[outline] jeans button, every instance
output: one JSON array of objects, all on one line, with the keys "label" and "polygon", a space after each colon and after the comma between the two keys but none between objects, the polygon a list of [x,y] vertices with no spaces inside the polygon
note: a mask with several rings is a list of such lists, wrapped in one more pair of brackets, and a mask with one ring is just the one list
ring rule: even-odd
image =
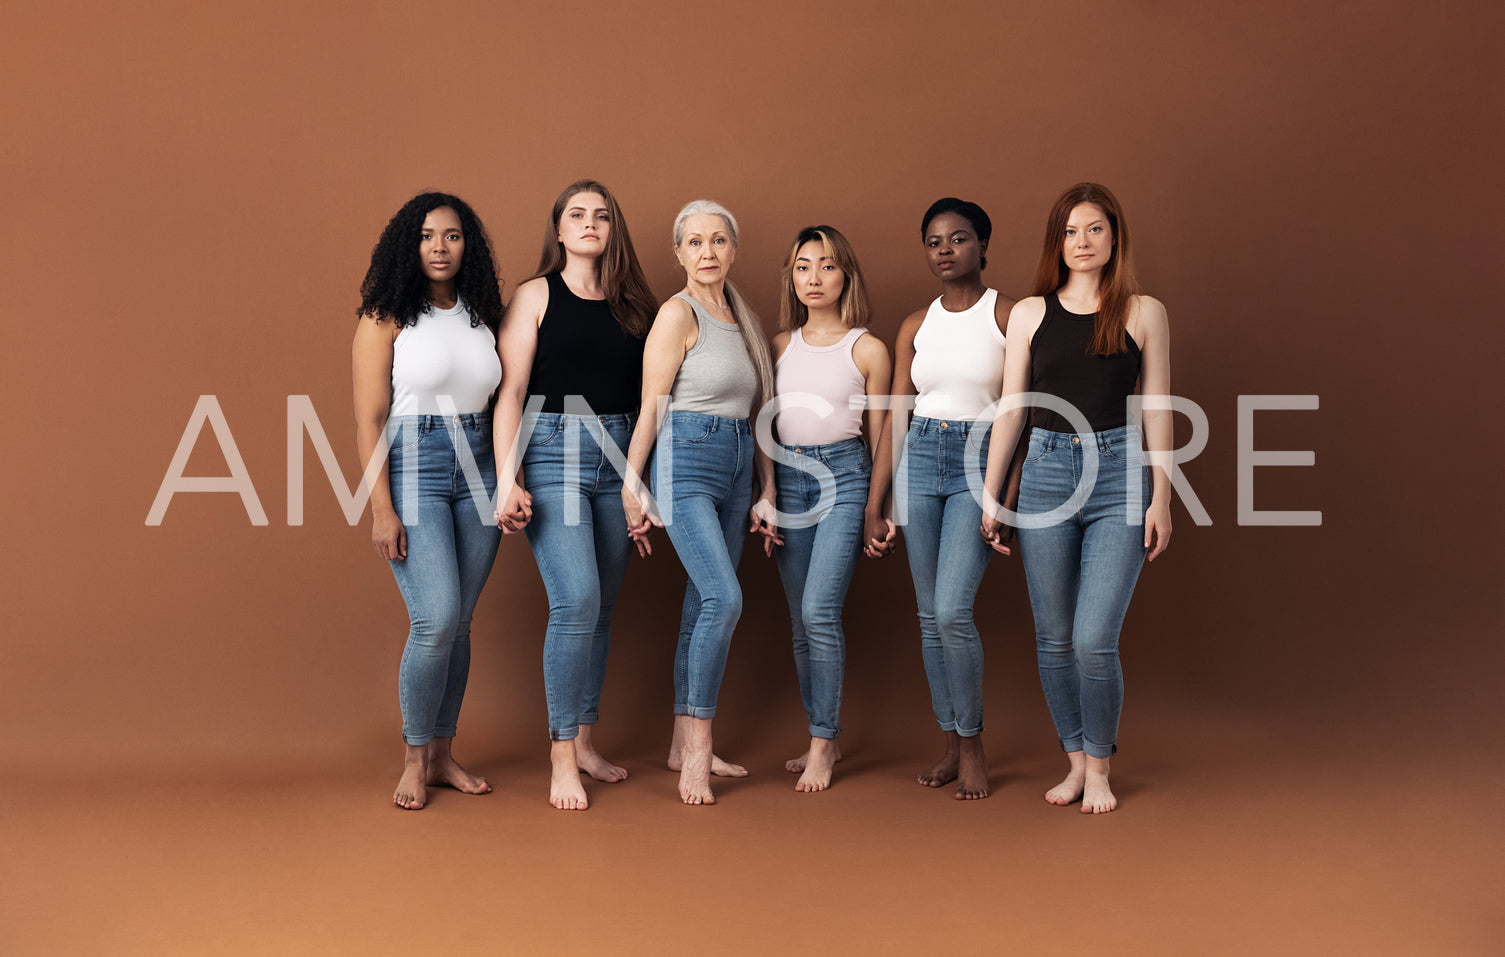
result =
[{"label": "jeans button", "polygon": [[940,427],[944,429],[949,427],[949,423],[945,421],[942,421]]},{"label": "jeans button", "polygon": [[1072,436],[1072,444],[1080,444],[1080,438],[1077,436]]}]

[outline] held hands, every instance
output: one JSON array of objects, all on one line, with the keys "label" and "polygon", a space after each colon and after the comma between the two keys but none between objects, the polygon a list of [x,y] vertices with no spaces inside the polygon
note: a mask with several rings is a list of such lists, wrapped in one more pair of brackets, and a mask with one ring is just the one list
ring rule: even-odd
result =
[{"label": "held hands", "polygon": [[1168,547],[1172,530],[1169,503],[1152,501],[1146,513],[1144,547],[1151,550],[1147,558],[1151,562]]},{"label": "held hands", "polygon": [[772,556],[774,546],[782,546],[785,540],[778,532],[776,521],[776,508],[771,498],[760,498],[750,509],[751,524],[748,532],[759,532],[763,537],[764,556]]},{"label": "held hands", "polygon": [[1012,554],[1011,548],[1014,531],[1013,527],[1005,524],[994,514],[989,509],[984,509],[980,531],[984,539],[994,551],[1007,556]]},{"label": "held hands", "polygon": [[651,532],[655,525],[662,527],[662,522],[652,509],[644,491],[636,492],[624,483],[622,494],[623,504],[629,538],[636,547],[640,557],[651,557]]},{"label": "held hands", "polygon": [[407,542],[405,529],[400,520],[390,507],[383,510],[373,509],[372,544],[383,559],[398,561],[405,560]]},{"label": "held hands", "polygon": [[873,513],[867,513],[864,518],[863,553],[870,558],[881,559],[892,553],[895,547],[896,528],[892,520]]},{"label": "held hands", "polygon": [[509,535],[522,531],[531,519],[531,495],[519,483],[514,483],[501,504],[493,515],[504,535]]}]

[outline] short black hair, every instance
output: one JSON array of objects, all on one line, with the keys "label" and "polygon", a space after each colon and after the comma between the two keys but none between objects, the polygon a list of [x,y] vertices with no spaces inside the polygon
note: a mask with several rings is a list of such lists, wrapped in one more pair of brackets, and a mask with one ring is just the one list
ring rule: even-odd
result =
[{"label": "short black hair", "polygon": [[[939,215],[947,213],[955,213],[968,221],[971,225],[980,242],[985,245],[989,242],[992,230],[991,220],[987,213],[977,204],[954,197],[945,197],[934,202],[926,211],[922,220],[921,236],[924,237],[932,220]],[[985,254],[981,257],[980,268],[986,269],[987,261]]]}]

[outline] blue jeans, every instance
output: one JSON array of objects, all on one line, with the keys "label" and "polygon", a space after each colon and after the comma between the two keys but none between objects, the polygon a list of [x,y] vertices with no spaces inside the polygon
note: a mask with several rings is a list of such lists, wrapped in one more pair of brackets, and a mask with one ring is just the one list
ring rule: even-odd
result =
[{"label": "blue jeans", "polygon": [[[794,654],[801,696],[808,717],[810,736],[830,739],[839,736],[845,649],[841,610],[862,548],[863,520],[871,471],[871,459],[860,437],[814,447],[785,445],[785,450],[828,468],[834,480],[834,497],[814,525],[782,528],[785,544],[774,552],[790,609]],[[776,471],[777,505],[785,513],[809,513],[817,507],[821,492],[819,478],[804,471],[778,463]]]},{"label": "blue jeans", "polygon": [[394,416],[389,421],[389,481],[394,507],[407,535],[407,558],[389,562],[409,613],[410,627],[399,670],[399,695],[405,742],[420,746],[435,737],[453,737],[469,674],[471,616],[493,564],[501,535],[491,516],[496,485],[490,413],[470,413],[452,417],[429,415]]},{"label": "blue jeans", "polygon": [[[750,519],[753,441],[748,420],[673,410],[665,422],[672,431],[660,434],[650,469],[651,489],[663,512],[666,499],[671,513],[665,517],[666,530],[688,575],[674,666],[674,714],[706,719],[713,717],[733,631],[741,615],[742,594],[736,571]],[[672,477],[672,491],[664,485],[661,467]]]},{"label": "blue jeans", "polygon": [[[982,682],[983,651],[972,608],[992,551],[980,536],[981,506],[969,487],[966,469],[969,455],[976,468],[985,470],[991,421],[973,422],[914,417],[906,437],[903,463],[906,517],[904,539],[917,599],[924,666],[932,697],[932,709],[941,728],[969,738],[981,732],[983,724]],[[980,450],[967,448],[970,435],[981,429]],[[979,485],[984,471],[977,471]]]},{"label": "blue jeans", "polygon": [[[1098,451],[1098,474],[1085,503],[1066,519],[1045,529],[1019,528],[1018,536],[1036,629],[1037,658],[1043,689],[1063,750],[1105,759],[1115,753],[1123,690],[1118,651],[1120,629],[1145,556],[1143,517],[1149,501],[1149,478],[1138,430],[1130,426],[1103,432],[1077,435],[1033,429],[1023,471],[1018,510],[1022,515],[1048,512],[1068,501],[1083,474],[1084,450],[1094,445]],[[1137,508],[1128,500],[1132,482],[1139,487]]]},{"label": "blue jeans", "polygon": [[637,416],[626,414],[592,416],[540,413],[523,457],[524,481],[532,497],[533,515],[525,531],[548,596],[549,614],[542,653],[550,739],[569,740],[578,736],[580,724],[596,724],[609,647],[612,615],[631,550],[621,498],[622,478],[600,446],[608,438],[625,452]]}]

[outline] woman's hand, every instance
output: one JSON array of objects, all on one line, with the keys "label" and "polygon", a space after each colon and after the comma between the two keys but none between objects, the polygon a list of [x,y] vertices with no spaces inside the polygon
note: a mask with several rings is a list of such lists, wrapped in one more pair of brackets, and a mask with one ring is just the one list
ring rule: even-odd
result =
[{"label": "woman's hand", "polygon": [[1010,545],[1012,539],[1012,529],[1002,523],[1000,519],[985,508],[981,524],[981,534],[984,539],[994,551],[1007,556],[1013,554]]},{"label": "woman's hand", "polygon": [[662,523],[654,513],[644,493],[635,493],[624,484],[622,492],[623,507],[629,537],[636,547],[640,557],[651,557],[651,529],[656,525],[661,527]]},{"label": "woman's hand", "polygon": [[381,557],[388,560],[400,561],[405,559],[407,541],[405,528],[393,509],[373,508],[372,543]]},{"label": "woman's hand", "polygon": [[1145,533],[1144,546],[1151,549],[1147,560],[1152,561],[1167,548],[1171,537],[1172,527],[1169,502],[1152,500],[1145,517]]},{"label": "woman's hand", "polygon": [[509,535],[522,531],[531,520],[531,496],[519,482],[514,484],[494,514],[495,518],[504,535]]},{"label": "woman's hand", "polygon": [[896,528],[892,520],[875,513],[865,514],[863,538],[863,553],[869,557],[880,559],[885,557],[893,551]]},{"label": "woman's hand", "polygon": [[776,508],[771,498],[765,497],[758,500],[750,509],[751,524],[748,532],[759,532],[763,537],[764,556],[772,556],[774,546],[783,546],[784,540],[777,530],[776,515]]}]

